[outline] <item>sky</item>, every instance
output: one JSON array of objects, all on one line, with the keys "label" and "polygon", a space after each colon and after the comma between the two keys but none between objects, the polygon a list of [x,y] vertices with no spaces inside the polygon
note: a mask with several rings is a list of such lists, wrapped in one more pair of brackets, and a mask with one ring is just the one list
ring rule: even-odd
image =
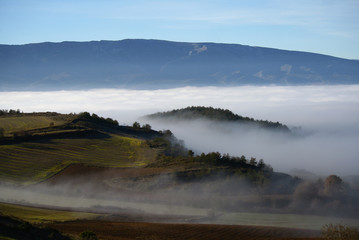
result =
[{"label": "sky", "polygon": [[22,44],[44,42],[107,40],[117,40],[139,38],[168,40],[186,42],[206,42],[233,43],[290,50],[307,51],[351,59],[359,59],[359,1],[355,0],[261,0],[255,1],[231,0],[184,0],[180,1],[166,0],[149,1],[141,0],[108,0],[104,1],[82,0],[0,0],[0,44]]}]

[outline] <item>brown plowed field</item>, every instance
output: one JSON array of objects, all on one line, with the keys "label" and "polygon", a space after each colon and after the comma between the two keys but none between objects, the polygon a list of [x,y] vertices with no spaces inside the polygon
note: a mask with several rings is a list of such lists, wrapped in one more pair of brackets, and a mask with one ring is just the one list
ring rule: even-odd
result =
[{"label": "brown plowed field", "polygon": [[127,222],[95,221],[78,221],[50,224],[50,227],[57,229],[62,232],[77,236],[82,232],[88,230],[95,232],[100,239],[105,240],[191,240],[231,240],[235,239],[252,240],[257,239],[261,240],[268,239],[288,239],[310,239],[314,240],[321,239],[319,231],[269,227],[251,226],[225,225],[195,224],[177,224],[155,223]]}]

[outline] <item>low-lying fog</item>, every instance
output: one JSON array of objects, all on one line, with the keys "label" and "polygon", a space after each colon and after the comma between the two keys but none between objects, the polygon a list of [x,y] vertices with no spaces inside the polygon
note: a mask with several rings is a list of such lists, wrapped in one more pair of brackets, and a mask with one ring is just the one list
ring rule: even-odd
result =
[{"label": "low-lying fog", "polygon": [[[0,104],[2,109],[20,109],[25,112],[44,111],[54,111],[64,113],[88,111],[106,117],[110,117],[118,120],[120,124],[130,125],[144,115],[156,112],[182,108],[189,106],[209,106],[228,109],[235,113],[243,116],[283,123],[290,127],[300,126],[305,136],[301,138],[292,139],[262,131],[243,131],[230,125],[213,125],[213,123],[196,121],[191,123],[175,122],[177,123],[151,122],[152,127],[158,130],[169,129],[180,139],[184,140],[187,147],[198,152],[204,152],[217,151],[234,155],[243,155],[250,157],[263,158],[265,162],[271,164],[276,171],[288,171],[294,168],[305,169],[320,175],[327,175],[332,173],[342,175],[359,174],[359,85],[337,85],[335,86],[297,86],[293,87],[277,86],[258,87],[254,86],[247,86],[226,88],[214,87],[189,87],[173,89],[158,90],[97,89],[86,91],[17,92],[1,92],[0,97]],[[141,119],[141,124],[148,123]]]}]

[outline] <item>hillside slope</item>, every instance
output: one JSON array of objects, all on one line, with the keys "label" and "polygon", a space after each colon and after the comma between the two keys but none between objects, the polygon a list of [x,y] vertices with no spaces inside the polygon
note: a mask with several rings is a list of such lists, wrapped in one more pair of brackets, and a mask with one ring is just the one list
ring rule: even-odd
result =
[{"label": "hillside slope", "polygon": [[143,89],[171,88],[185,86],[231,86],[247,84],[264,85],[272,84],[285,85],[324,84],[359,84],[359,61],[343,59],[312,53],[290,51],[233,44],[172,42],[168,41],[135,39],[127,39],[119,41],[108,41],[44,43],[21,45],[0,45],[0,91],[13,90],[43,90],[109,88],[115,87]]},{"label": "hillside slope", "polygon": [[[160,133],[147,129],[136,129],[126,126],[119,126],[116,120],[101,118],[94,114],[83,113],[78,115],[64,115],[53,113],[38,113],[36,114],[24,114],[4,116],[0,118],[0,127],[8,126],[7,122],[12,121],[13,123],[11,129],[16,129],[19,131],[10,131],[5,127],[5,136],[0,138],[0,180],[22,183],[31,183],[41,181],[50,177],[63,169],[67,166],[74,163],[80,163],[105,167],[126,167],[143,166],[155,160],[160,149],[149,146],[146,141],[161,136]],[[42,128],[33,128],[40,124],[33,119],[55,119],[62,119],[62,120],[50,126],[42,126]],[[47,125],[47,120],[43,123]]]}]

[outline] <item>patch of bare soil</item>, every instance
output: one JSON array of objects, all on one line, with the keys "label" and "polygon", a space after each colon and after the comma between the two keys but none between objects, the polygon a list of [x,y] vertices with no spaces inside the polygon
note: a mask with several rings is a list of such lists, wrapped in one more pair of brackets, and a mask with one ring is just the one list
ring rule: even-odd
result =
[{"label": "patch of bare soil", "polygon": [[82,232],[87,230],[95,232],[100,239],[113,240],[180,240],[218,240],[235,239],[252,240],[257,239],[261,240],[278,239],[284,240],[295,239],[295,240],[304,239],[318,240],[320,235],[320,231],[270,227],[250,226],[226,225],[196,224],[178,224],[156,223],[132,222],[121,222],[89,220],[83,221],[76,221],[61,223],[55,223],[48,225],[51,227],[68,234],[77,236]]}]

